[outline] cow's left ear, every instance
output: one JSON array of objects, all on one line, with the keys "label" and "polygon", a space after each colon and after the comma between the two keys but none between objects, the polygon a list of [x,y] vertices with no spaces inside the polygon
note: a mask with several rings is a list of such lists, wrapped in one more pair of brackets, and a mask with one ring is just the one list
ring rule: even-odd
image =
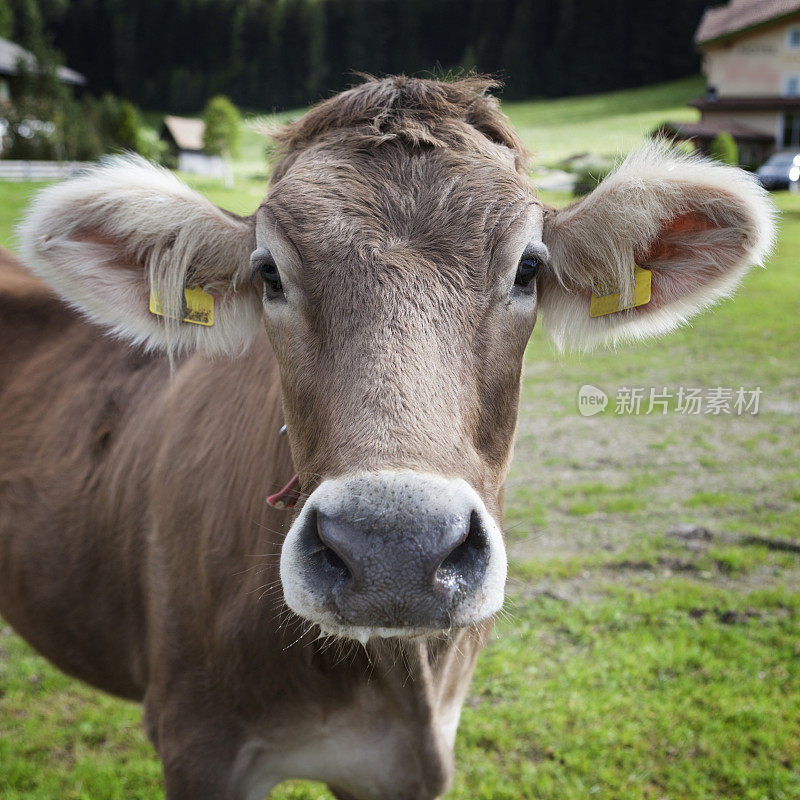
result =
[{"label": "cow's left ear", "polygon": [[[539,286],[540,308],[547,332],[560,348],[578,348],[665,333],[734,290],[751,264],[762,264],[773,244],[775,234],[774,209],[767,195],[752,176],[743,170],[675,152],[660,142],[632,154],[587,197],[562,210],[546,210],[543,237],[551,256],[549,268],[542,273]],[[649,271],[640,275],[651,282],[649,302],[626,308],[647,295],[635,290],[635,265]],[[608,298],[590,310],[592,296]],[[625,310],[602,313],[619,306]],[[619,293],[619,301],[608,296]]]}]

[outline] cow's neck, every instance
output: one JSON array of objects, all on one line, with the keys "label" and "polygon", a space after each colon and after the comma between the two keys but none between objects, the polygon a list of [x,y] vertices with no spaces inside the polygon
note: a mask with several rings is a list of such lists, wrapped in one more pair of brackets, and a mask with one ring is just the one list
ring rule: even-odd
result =
[{"label": "cow's neck", "polygon": [[371,790],[384,785],[396,793],[403,786],[407,791],[390,796],[432,796],[429,789],[441,783],[452,771],[452,749],[463,702],[478,652],[483,647],[489,627],[478,630],[460,631],[447,637],[429,640],[372,640],[364,647],[355,642],[299,642],[294,653],[296,676],[302,678],[307,692],[294,695],[289,706],[274,714],[243,751],[239,767],[241,782],[251,787],[251,796],[288,777],[325,781],[344,794],[360,795],[369,783]]}]

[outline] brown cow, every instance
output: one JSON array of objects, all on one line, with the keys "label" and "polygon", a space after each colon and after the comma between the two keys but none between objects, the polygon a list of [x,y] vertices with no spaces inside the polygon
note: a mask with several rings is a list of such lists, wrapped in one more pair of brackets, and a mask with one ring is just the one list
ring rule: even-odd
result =
[{"label": "brown cow", "polygon": [[[751,178],[738,170],[652,147],[630,158],[587,198],[560,212],[542,206],[528,182],[523,148],[481,80],[444,83],[399,77],[366,83],[324,102],[277,135],[283,152],[265,202],[245,220],[219,210],[168,173],[131,158],[119,158],[39,194],[20,229],[26,264],[50,289],[7,263],[0,292],[0,611],[33,646],[67,672],[112,693],[144,701],[147,732],[162,756],[168,798],[258,798],[289,776],[325,781],[340,798],[438,798],[451,780],[453,741],[472,666],[504,597],[505,559],[501,528],[502,493],[515,428],[523,353],[540,309],[556,342],[578,345],[664,331],[732,289],[750,264],[762,261],[774,234],[770,204]],[[213,326],[153,315],[147,307],[153,289],[167,314],[183,318],[185,288],[200,287],[215,299]],[[296,472],[303,491],[299,513],[276,512],[264,501]],[[588,313],[591,291],[601,285],[619,293],[623,310],[595,318]],[[651,271],[651,301],[632,307],[634,262]]]}]

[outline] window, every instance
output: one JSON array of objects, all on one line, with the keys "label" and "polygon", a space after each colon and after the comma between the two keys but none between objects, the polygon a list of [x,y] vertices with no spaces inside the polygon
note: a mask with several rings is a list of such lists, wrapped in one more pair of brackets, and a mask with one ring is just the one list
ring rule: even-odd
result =
[{"label": "window", "polygon": [[784,96],[795,97],[800,95],[800,75],[796,74],[792,74],[784,77],[784,90],[783,92]]},{"label": "window", "polygon": [[782,147],[800,147],[800,111],[784,112],[783,127],[783,138]]},{"label": "window", "polygon": [[800,50],[800,27],[796,27],[789,30],[787,38],[787,44],[789,49],[794,50]]}]

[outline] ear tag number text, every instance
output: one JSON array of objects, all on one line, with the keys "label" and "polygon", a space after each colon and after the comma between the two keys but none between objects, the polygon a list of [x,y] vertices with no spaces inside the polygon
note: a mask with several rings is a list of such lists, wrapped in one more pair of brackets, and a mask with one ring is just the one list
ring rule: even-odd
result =
[{"label": "ear tag number text", "polygon": [[182,312],[172,313],[171,309],[165,310],[156,291],[151,289],[149,309],[154,315],[163,316],[173,319],[181,319],[185,322],[206,326],[214,326],[214,297],[199,287],[196,286],[184,289],[184,308]]}]

